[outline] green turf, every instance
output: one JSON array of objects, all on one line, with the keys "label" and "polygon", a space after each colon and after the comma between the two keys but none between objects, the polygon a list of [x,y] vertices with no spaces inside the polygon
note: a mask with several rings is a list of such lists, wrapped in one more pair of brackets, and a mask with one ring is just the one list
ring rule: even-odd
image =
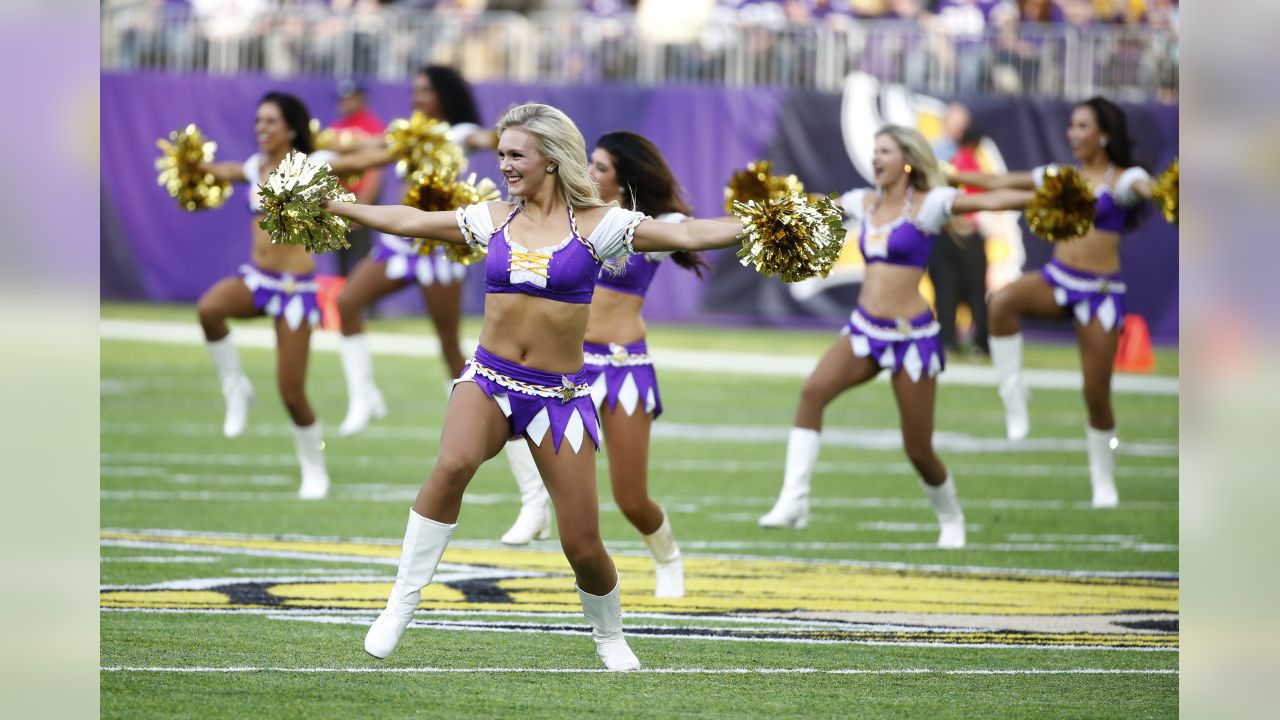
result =
[{"label": "green turf", "polygon": [[[102,717],[245,717],[290,717],[304,712],[316,717],[563,717],[588,713],[597,717],[920,717],[1170,717],[1177,714],[1177,675],[948,676],[944,675],[751,675],[647,676],[486,674],[482,675],[309,674],[195,675],[113,672],[103,674]],[[364,628],[285,623],[257,618],[190,616],[181,618],[182,645],[173,642],[174,619],[107,613],[102,624],[103,645],[122,649],[103,658],[105,664],[122,666],[383,667],[479,667],[594,668],[596,661],[584,639],[549,635],[522,637],[517,652],[509,635],[440,632],[405,640],[392,659],[377,662],[358,650]],[[654,666],[724,668],[758,666],[770,668],[869,669],[1136,668],[1177,668],[1176,655],[1147,653],[1007,650],[980,654],[962,648],[925,652],[915,648],[831,646],[818,653],[809,648],[743,643],[707,649],[690,642],[635,639],[632,648]]]},{"label": "green turf", "polygon": [[[835,325],[832,330],[762,330],[750,328],[726,328],[676,324],[658,324],[649,328],[648,342],[655,347],[773,353],[815,357],[827,349],[833,341]],[[144,319],[189,322],[194,318],[194,310],[189,306],[116,303],[102,306],[102,318]],[[1027,368],[1058,369],[1078,369],[1080,360],[1068,335],[1063,341],[1041,344],[1030,343],[1026,347],[1024,361]],[[419,335],[426,332],[423,319],[414,317],[379,319],[371,326],[376,332]],[[1157,346],[1153,348],[1155,360],[1154,375],[1177,377],[1179,370],[1179,356],[1176,348]],[[466,316],[461,324],[463,337],[478,337],[481,322],[477,316]],[[989,364],[986,360],[962,356],[949,361],[962,363]],[[245,321],[265,325],[265,320]]]},{"label": "green turf", "polygon": [[[669,510],[678,538],[690,556],[717,554],[1058,570],[1177,572],[1177,457],[1121,455],[1117,461],[1123,505],[1118,511],[1087,510],[1088,481],[1083,452],[941,453],[958,481],[973,547],[957,552],[883,546],[929,544],[937,534],[913,473],[900,451],[825,447],[814,483],[814,513],[807,531],[764,531],[754,524],[778,492],[784,442],[740,443],[659,436],[652,445],[651,491]],[[357,438],[328,437],[327,453],[335,490],[329,500],[303,504],[292,498],[298,476],[286,420],[273,391],[273,352],[243,348],[242,360],[259,393],[248,433],[235,441],[220,437],[222,402],[205,350],[198,346],[104,340],[102,347],[102,527],[399,539],[406,507],[431,465],[443,416],[439,360],[378,356],[377,378],[391,405],[392,416]],[[208,675],[109,672],[102,675],[102,717],[386,717],[409,716],[557,717],[589,713],[604,716],[1165,717],[1177,713],[1177,675],[669,675],[303,675],[271,673]],[[379,665],[360,652],[361,626],[282,621],[262,616],[159,615],[103,611],[101,648],[103,666],[209,666],[370,667]],[[639,637],[631,643],[647,667],[890,668],[966,669],[1177,668],[1177,652],[784,644]],[[788,427],[801,380],[660,370],[666,411],[660,424]],[[417,633],[387,663],[402,667],[596,667],[589,641],[582,637],[437,630]],[[101,583],[119,585],[316,569],[315,561],[104,546]],[[650,333],[653,346],[815,354],[832,341],[829,333],[659,327]],[[456,537],[459,541],[492,541],[506,529],[519,505],[505,462],[483,466],[470,488]],[[1004,420],[992,388],[944,386],[938,398],[937,432],[999,438]],[[1177,446],[1177,397],[1122,394],[1114,398],[1123,442]],[[898,417],[888,386],[877,382],[845,394],[826,413],[829,430],[893,431]],[[1085,413],[1078,392],[1037,390],[1032,402],[1033,438],[1081,439]],[[311,359],[308,391],[318,413],[333,430],[347,401],[337,354],[317,351]],[[607,468],[601,456],[602,533],[613,550],[638,552],[638,537],[609,501]],[[103,318],[194,321],[190,307],[104,306]],[[1028,366],[1076,368],[1073,346],[1029,347]],[[378,332],[425,332],[422,320],[376,322]],[[324,568],[388,576],[394,569],[331,561]],[[1177,352],[1157,350],[1159,371],[1176,374]],[[211,557],[210,562],[140,562],[137,557]],[[1004,507],[1004,500],[1056,502],[1055,508]],[[866,498],[900,499],[899,506],[867,506]],[[473,337],[479,328],[469,320],[463,332]],[[834,543],[876,546],[846,550]]]}]

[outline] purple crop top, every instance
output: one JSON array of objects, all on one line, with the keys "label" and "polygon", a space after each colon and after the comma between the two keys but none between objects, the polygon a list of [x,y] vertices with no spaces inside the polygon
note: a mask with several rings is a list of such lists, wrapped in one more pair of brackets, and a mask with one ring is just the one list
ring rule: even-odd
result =
[{"label": "purple crop top", "polygon": [[[1100,230],[1117,233],[1122,233],[1130,214],[1143,199],[1134,190],[1134,184],[1141,180],[1150,180],[1149,174],[1140,167],[1132,167],[1124,170],[1113,185],[1112,180],[1115,170],[1115,166],[1109,166],[1102,185],[1097,190],[1097,207],[1093,226]],[[1037,188],[1042,185],[1045,171],[1054,165],[1036,167],[1032,172]]]},{"label": "purple crop top", "polygon": [[[625,268],[621,274],[614,274],[603,269],[598,279],[598,285],[614,291],[640,296],[645,296],[663,259],[672,253],[669,252],[634,253],[627,258]],[[669,213],[656,217],[658,221],[674,223],[682,222],[688,217],[679,213]]]},{"label": "purple crop top", "polygon": [[[853,190],[840,197],[840,204],[847,217],[860,224],[859,248],[867,264],[875,262],[922,268],[926,268],[934,240],[950,216],[952,203],[959,192],[953,188],[943,187],[929,190],[922,201],[914,198],[916,192],[896,220],[881,226],[871,224],[871,207],[874,202],[875,190],[868,188]],[[910,218],[911,206],[918,203],[920,209]]]},{"label": "purple crop top", "polygon": [[495,230],[487,202],[457,210],[458,224],[469,245],[486,250],[485,269],[486,294],[524,294],[574,304],[587,304],[591,302],[597,279],[604,261],[630,254],[635,228],[646,216],[616,208],[610,209],[590,237],[585,239],[579,234],[572,208],[568,210],[570,234],[555,246],[532,249],[525,248],[511,237],[510,223],[521,208],[517,204],[500,227]]}]

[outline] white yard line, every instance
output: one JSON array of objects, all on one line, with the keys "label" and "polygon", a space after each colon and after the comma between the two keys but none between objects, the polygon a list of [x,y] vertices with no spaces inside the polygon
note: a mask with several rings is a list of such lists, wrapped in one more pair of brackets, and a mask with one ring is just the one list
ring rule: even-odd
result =
[{"label": "white yard line", "polygon": [[[941,452],[972,454],[1005,453],[1052,453],[1085,454],[1087,447],[1084,437],[1037,437],[1015,442],[1003,438],[987,437],[951,431],[936,431],[933,436],[934,446]],[[663,421],[652,425],[652,438],[670,441],[740,444],[786,443],[791,430],[790,426],[677,423]],[[901,428],[828,428],[821,433],[824,447],[885,451],[902,451]],[[101,432],[106,435],[141,436],[168,436],[217,438],[222,428],[212,423],[152,423],[131,421],[102,423]],[[436,427],[372,426],[361,433],[360,439],[401,442],[415,440],[434,444],[439,439],[440,429]],[[1127,442],[1121,438],[1117,450],[1118,455],[1177,458],[1178,444],[1161,442]],[[283,425],[259,424],[247,429],[250,437],[282,438],[292,437],[290,429]],[[371,461],[382,456],[369,456]]]},{"label": "white yard line", "polygon": [[[834,551],[863,551],[867,550],[935,552],[938,548],[934,542],[781,542],[759,541],[697,541],[688,540],[680,542],[682,549],[709,551]],[[969,542],[965,549],[988,552],[1007,553],[1075,552],[1100,553],[1134,552],[1139,553],[1178,553],[1177,544],[1149,543],[1080,543],[1026,542],[984,543]],[[159,549],[166,547],[194,552],[198,545],[171,545],[132,540],[107,540],[100,541],[103,547],[125,547],[143,549]],[[639,550],[645,547],[642,542],[607,540],[606,545],[613,549]],[[272,556],[269,552],[260,550],[251,552],[209,547],[203,551]],[[186,497],[159,497],[139,495],[130,499],[192,500],[196,498]],[[247,500],[246,494],[236,494],[232,498],[239,501]],[[270,500],[281,499],[274,496],[265,496],[258,500]],[[396,564],[395,559],[384,559],[385,564]],[[300,557],[292,554],[283,553],[278,557]],[[342,556],[332,556],[322,559],[336,559]],[[119,496],[108,499],[124,499]]]},{"label": "white yard line", "polygon": [[[953,642],[941,638],[958,633],[968,634],[967,630],[959,628],[913,628],[923,638],[914,640],[892,639],[780,636],[768,637],[700,632],[703,628],[685,626],[649,626],[632,624],[627,627],[634,637],[722,642],[737,642],[804,645],[861,645],[866,646],[997,649],[1064,650],[1155,652],[1178,652],[1178,647],[1002,642]],[[496,633],[579,636],[591,634],[591,629],[585,625],[572,627],[541,624],[515,625],[484,623],[464,624],[448,621],[413,620],[407,628],[417,631],[490,632]],[[269,616],[268,619],[328,624],[368,626],[369,620],[347,615],[337,616],[315,615],[304,616],[290,615]],[[657,627],[663,631],[658,634],[642,632],[648,627]],[[726,632],[745,632],[752,628],[733,628]],[[932,634],[940,639],[928,639]],[[712,628],[724,632],[725,628]]]},{"label": "white yard line", "polygon": [[[1156,668],[1073,668],[961,669],[899,668],[874,669],[846,668],[698,668],[676,667],[672,668],[642,668],[635,672],[640,674],[717,675],[811,674],[820,675],[979,675],[1178,675],[1180,670]],[[490,674],[494,673],[531,674],[594,674],[611,672],[601,668],[557,668],[489,667],[464,668],[425,667],[207,667],[99,666],[102,672],[179,673],[245,673],[352,674]]]},{"label": "white yard line", "polygon": [[[651,350],[657,364],[664,370],[742,375],[804,378],[816,365],[817,357],[777,354],[671,349],[658,347]],[[112,319],[100,320],[100,338],[105,341],[128,341],[186,345],[204,345],[204,340],[193,315],[191,322]],[[371,332],[367,336],[374,354],[408,357],[437,357],[440,353],[435,337]],[[1113,379],[1113,392],[1175,396],[1179,393],[1178,379],[1166,377],[1118,374]],[[1028,369],[1024,374],[1031,388],[1063,390],[1080,390],[1083,376],[1077,371]],[[951,363],[941,377],[943,384],[995,387],[997,383],[994,368]],[[266,327],[237,327],[234,332],[235,342],[241,347],[274,349],[276,340],[274,330]],[[317,332],[312,335],[311,346],[315,351],[338,352],[338,334],[330,332]],[[462,341],[465,349],[474,348],[475,338],[467,338]]]},{"label": "white yard line", "polygon": [[[144,501],[233,502],[267,502],[296,500],[296,494],[289,492],[261,492],[241,491],[120,489],[99,491],[100,500],[123,502]],[[963,506],[973,509],[1054,511],[1069,510],[1098,512],[1088,500],[974,499],[966,498]],[[668,513],[689,514],[730,506],[768,508],[776,501],[776,497],[719,497],[687,498],[665,495],[663,499]],[[857,498],[811,497],[810,506],[816,509],[931,509],[928,499],[867,497]],[[332,489],[332,499],[381,503],[403,502],[415,496],[419,485],[407,484],[398,488],[375,487],[365,490],[359,484],[347,485],[336,484]],[[1178,503],[1174,501],[1122,501],[1121,508],[1126,511],[1177,511]],[[463,502],[468,505],[512,504],[520,501],[515,494],[475,494],[464,495]],[[615,503],[604,501],[600,506],[602,512],[612,512],[618,509]]]}]

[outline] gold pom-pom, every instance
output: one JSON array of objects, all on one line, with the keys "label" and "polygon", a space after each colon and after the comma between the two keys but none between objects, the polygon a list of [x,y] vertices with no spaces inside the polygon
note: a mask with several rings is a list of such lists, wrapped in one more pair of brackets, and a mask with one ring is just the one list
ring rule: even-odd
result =
[{"label": "gold pom-pom", "polygon": [[1045,171],[1042,185],[1028,203],[1024,212],[1030,231],[1050,242],[1066,241],[1084,236],[1092,227],[1096,213],[1097,200],[1088,182],[1073,166],[1052,166]]},{"label": "gold pom-pom", "polygon": [[402,178],[420,170],[430,172],[439,171],[456,174],[466,168],[466,156],[461,147],[448,139],[449,123],[430,118],[416,110],[409,119],[394,119],[388,127],[386,134],[387,147],[397,159],[396,171]]},{"label": "gold pom-pom", "polygon": [[1176,225],[1179,221],[1179,159],[1175,158],[1168,168],[1154,181],[1152,193],[1153,199],[1168,222]]},{"label": "gold pom-pom", "polygon": [[311,252],[328,252],[351,247],[345,237],[350,227],[347,219],[331,214],[323,209],[325,203],[331,201],[354,202],[356,198],[341,186],[338,178],[327,164],[315,161],[299,151],[291,151],[270,174],[260,188],[264,218],[259,222],[259,226],[268,233],[274,243],[301,245]]},{"label": "gold pom-pom", "polygon": [[724,191],[726,212],[733,212],[734,203],[747,203],[754,201],[761,203],[767,200],[776,200],[792,193],[804,193],[804,187],[795,175],[777,176],[770,174],[771,163],[767,161],[757,161],[748,164],[747,169],[734,172]]},{"label": "gold pom-pom", "polygon": [[[313,118],[308,122],[312,135],[314,150],[325,150],[333,152],[340,152],[352,147],[363,138],[368,137],[367,133],[355,128],[335,129],[331,127],[322,127],[318,119]],[[341,178],[342,182],[349,187],[356,185],[361,179],[364,171],[352,173]]]},{"label": "gold pom-pom", "polygon": [[191,211],[219,208],[231,196],[232,188],[229,183],[218,181],[212,174],[199,171],[199,165],[213,162],[216,146],[215,142],[205,140],[199,129],[191,123],[185,129],[172,131],[167,138],[158,140],[157,145],[163,154],[156,160],[155,167],[159,172],[158,181],[178,203],[180,208]]},{"label": "gold pom-pom", "polygon": [[[474,172],[465,180],[457,179],[449,172],[419,170],[409,179],[403,204],[427,211],[449,211],[470,205],[500,199],[500,192],[492,181],[483,178],[478,183]],[[419,254],[428,255],[438,247],[443,247],[447,258],[467,266],[483,258],[486,253],[466,245],[423,239],[416,245]]]},{"label": "gold pom-pom", "polygon": [[731,211],[743,221],[742,246],[737,255],[743,265],[753,265],[761,274],[776,275],[785,282],[792,282],[816,276],[826,276],[841,252],[846,235],[841,213],[832,202],[835,196],[813,199],[801,193],[791,193],[777,199],[734,203]]}]

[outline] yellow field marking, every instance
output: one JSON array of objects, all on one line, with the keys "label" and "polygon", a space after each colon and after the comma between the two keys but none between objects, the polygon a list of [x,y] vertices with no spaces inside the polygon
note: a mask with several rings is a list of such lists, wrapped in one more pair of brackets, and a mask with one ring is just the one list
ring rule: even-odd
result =
[{"label": "yellow field marking", "polygon": [[[625,607],[632,612],[723,613],[743,611],[902,612],[973,615],[1108,615],[1131,612],[1177,614],[1179,601],[1178,580],[1104,577],[1063,577],[978,571],[873,568],[811,562],[685,557],[687,598],[673,600],[653,598],[653,563],[646,557],[614,555],[622,580]],[[479,580],[510,598],[510,602],[470,602],[460,590],[434,583],[423,590],[423,608],[499,611],[574,612],[581,608],[566,559],[555,551],[449,547],[443,562],[468,567],[482,574],[486,568],[536,573],[541,576]],[[320,556],[331,555],[395,558],[401,553],[397,546],[364,542],[288,540],[104,532],[103,539],[145,541],[151,543],[276,551]],[[377,610],[383,607],[392,582],[277,583],[265,589],[282,606],[292,608],[344,608]],[[230,595],[207,590],[175,591],[108,590],[101,593],[102,607],[216,608],[233,606]]]}]

